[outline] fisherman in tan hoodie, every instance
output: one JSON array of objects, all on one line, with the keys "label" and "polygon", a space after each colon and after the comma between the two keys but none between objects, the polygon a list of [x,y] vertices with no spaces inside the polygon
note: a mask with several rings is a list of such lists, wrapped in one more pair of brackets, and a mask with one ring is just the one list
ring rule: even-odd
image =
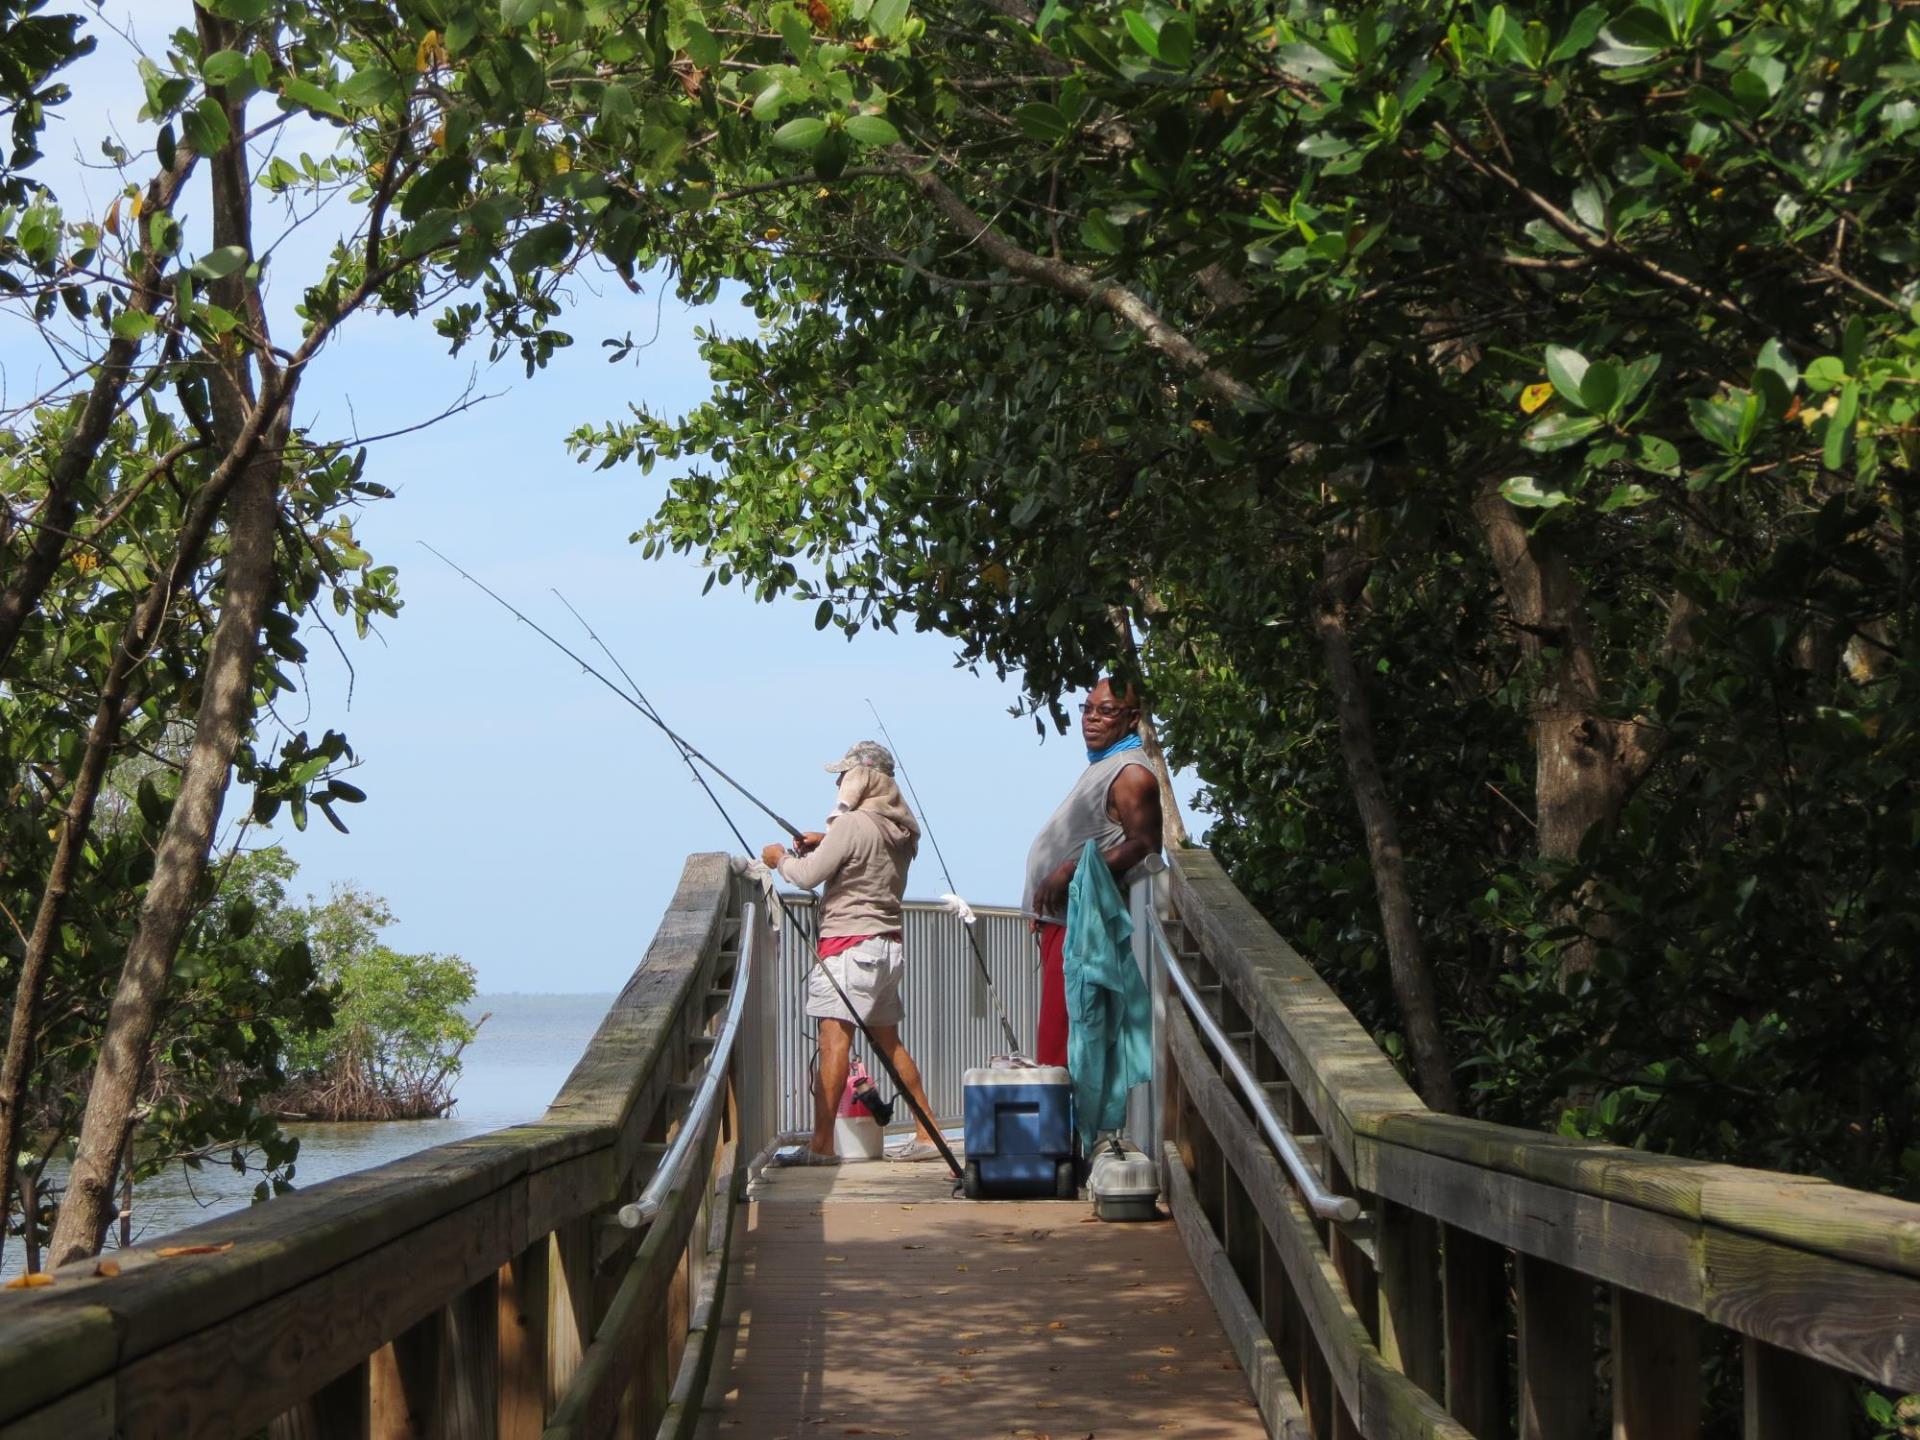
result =
[{"label": "fisherman in tan hoodie", "polygon": [[[849,1000],[923,1113],[933,1114],[916,1065],[901,1039],[902,904],[908,868],[918,849],[920,830],[894,779],[895,763],[890,751],[873,741],[861,741],[826,769],[837,776],[838,803],[825,832],[800,836],[792,853],[776,842],[763,848],[763,863],[794,885],[809,889],[825,884],[819,910],[819,960],[809,975],[805,1013],[819,1021],[819,1068],[814,1130],[808,1146],[794,1153],[789,1163],[808,1165],[836,1164],[833,1119],[849,1075],[854,1019],[845,1002]],[[931,1160],[939,1153],[925,1127],[917,1124],[916,1139],[888,1153],[892,1160]]]}]

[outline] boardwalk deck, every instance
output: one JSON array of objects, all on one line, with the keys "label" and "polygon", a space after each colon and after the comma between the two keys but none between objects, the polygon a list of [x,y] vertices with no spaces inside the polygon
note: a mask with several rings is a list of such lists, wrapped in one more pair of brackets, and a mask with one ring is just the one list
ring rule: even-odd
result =
[{"label": "boardwalk deck", "polygon": [[1091,1221],[1086,1202],[968,1202],[954,1198],[943,1166],[866,1164],[830,1169],[770,1171],[759,1184],[735,1252],[726,1328],[700,1433],[710,1440],[823,1440],[862,1435],[881,1440],[1113,1440],[1164,1435],[1196,1440],[1252,1440],[1267,1433],[1172,1223],[1108,1225]]}]

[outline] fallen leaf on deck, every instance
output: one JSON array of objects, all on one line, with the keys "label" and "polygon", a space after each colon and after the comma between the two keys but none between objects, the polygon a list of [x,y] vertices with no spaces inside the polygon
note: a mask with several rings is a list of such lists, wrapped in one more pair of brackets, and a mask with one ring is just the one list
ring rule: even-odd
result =
[{"label": "fallen leaf on deck", "polygon": [[825,1257],[825,1263],[845,1263],[845,1256],[834,1256],[830,1255]]},{"label": "fallen leaf on deck", "polygon": [[121,1272],[121,1268],[118,1262],[113,1260],[101,1260],[96,1266],[94,1272],[96,1276],[107,1278],[117,1277]]},{"label": "fallen leaf on deck", "polygon": [[1151,1383],[1151,1376],[1142,1370],[1135,1372],[1130,1372],[1127,1377],[1131,1381],[1138,1383]]},{"label": "fallen leaf on deck", "polygon": [[1022,1267],[1012,1266],[1003,1266],[1001,1267],[993,1267],[992,1273],[1011,1273],[1016,1272]]},{"label": "fallen leaf on deck", "polygon": [[971,1356],[981,1353],[979,1347],[959,1347],[955,1353],[961,1356]]},{"label": "fallen leaf on deck", "polygon": [[1061,1320],[1055,1320],[1048,1323],[1048,1328],[1054,1330],[1063,1330],[1068,1328],[1067,1323]]},{"label": "fallen leaf on deck", "polygon": [[1170,1346],[1161,1346],[1157,1348],[1157,1353],[1164,1355],[1173,1355],[1177,1353],[1176,1347]]},{"label": "fallen leaf on deck", "polygon": [[964,1273],[968,1271],[968,1266],[964,1264],[954,1266],[956,1272]]},{"label": "fallen leaf on deck", "polygon": [[905,1250],[921,1250],[926,1248],[925,1244],[921,1243],[904,1243],[901,1248]]},{"label": "fallen leaf on deck", "polygon": [[20,1289],[42,1288],[55,1284],[54,1277],[43,1272],[35,1272],[21,1275],[7,1282],[3,1288],[11,1290]]},{"label": "fallen leaf on deck", "polygon": [[975,1331],[959,1332],[956,1338],[962,1341],[970,1341],[980,1337],[981,1332]]},{"label": "fallen leaf on deck", "polygon": [[184,1246],[162,1247],[155,1252],[160,1258],[172,1258],[184,1256],[224,1253],[234,1248],[234,1242],[229,1241],[222,1244],[208,1244]]}]

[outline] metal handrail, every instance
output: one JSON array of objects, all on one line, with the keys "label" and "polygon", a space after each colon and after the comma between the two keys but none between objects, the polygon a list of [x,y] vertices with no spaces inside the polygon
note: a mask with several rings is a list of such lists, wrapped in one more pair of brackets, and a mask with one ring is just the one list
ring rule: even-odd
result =
[{"label": "metal handrail", "polygon": [[707,1059],[705,1068],[682,1125],[638,1198],[618,1211],[620,1225],[634,1230],[652,1222],[663,1208],[666,1198],[680,1182],[680,1174],[706,1129],[726,1081],[731,1053],[740,1028],[752,974],[753,953],[759,933],[755,902],[747,901],[742,906],[740,953],[736,961],[729,1000],[720,1031]]},{"label": "metal handrail", "polygon": [[1190,977],[1185,972],[1162,922],[1156,918],[1150,927],[1168,974],[1188,1013],[1219,1055],[1252,1108],[1254,1116],[1315,1218],[1347,1222],[1355,1221],[1362,1211],[1357,1198],[1332,1193],[1299,1146],[1294,1134],[1274,1109],[1272,1101],[1210,1012],[1206,1009]]}]

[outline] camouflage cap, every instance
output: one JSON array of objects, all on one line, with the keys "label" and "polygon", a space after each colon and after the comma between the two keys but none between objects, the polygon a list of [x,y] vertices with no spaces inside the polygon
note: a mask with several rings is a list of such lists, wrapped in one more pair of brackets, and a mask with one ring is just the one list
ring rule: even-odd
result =
[{"label": "camouflage cap", "polygon": [[891,753],[883,746],[873,740],[862,740],[851,746],[843,758],[823,767],[830,773],[843,773],[858,766],[866,766],[880,770],[884,774],[891,777],[895,774],[895,762]]}]

